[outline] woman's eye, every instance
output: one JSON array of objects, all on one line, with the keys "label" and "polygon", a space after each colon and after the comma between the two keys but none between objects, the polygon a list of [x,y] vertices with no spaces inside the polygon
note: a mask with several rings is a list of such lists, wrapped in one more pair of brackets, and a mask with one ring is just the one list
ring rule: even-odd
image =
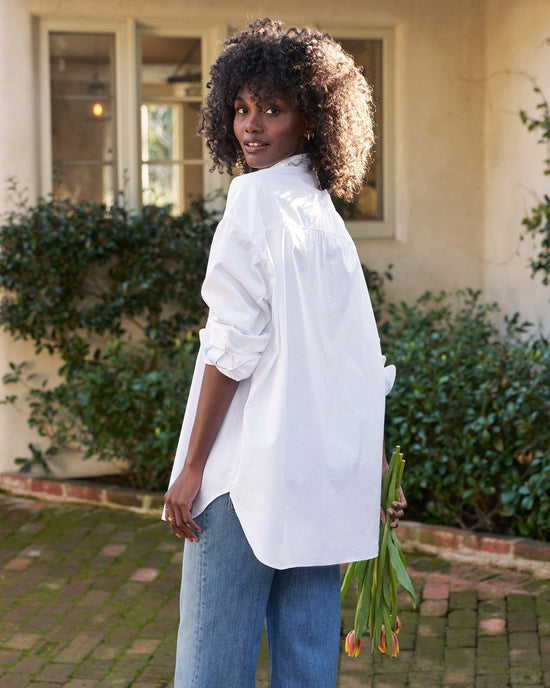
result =
[{"label": "woman's eye", "polygon": [[235,113],[238,114],[245,114],[246,110],[247,109],[243,106],[239,106],[235,108]]},{"label": "woman's eye", "polygon": [[278,110],[279,109],[275,106],[270,106],[265,109],[266,114],[277,114]]}]

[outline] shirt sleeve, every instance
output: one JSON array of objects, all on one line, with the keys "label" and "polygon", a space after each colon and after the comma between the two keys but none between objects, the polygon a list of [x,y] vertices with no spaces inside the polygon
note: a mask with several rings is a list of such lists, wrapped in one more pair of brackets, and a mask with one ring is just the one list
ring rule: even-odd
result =
[{"label": "shirt sleeve", "polygon": [[206,276],[202,289],[202,296],[209,308],[209,315],[202,339],[204,347],[204,363],[216,366],[221,373],[235,380],[245,379],[253,373],[268,342],[271,311],[272,271],[266,248],[262,241],[263,232],[251,235],[240,228],[234,221],[223,218],[217,229],[212,244]]},{"label": "shirt sleeve", "polygon": [[383,358],[385,385],[385,396],[388,396],[392,389],[393,388],[396,376],[396,369],[395,365],[391,365],[385,366],[386,357],[384,355]]}]

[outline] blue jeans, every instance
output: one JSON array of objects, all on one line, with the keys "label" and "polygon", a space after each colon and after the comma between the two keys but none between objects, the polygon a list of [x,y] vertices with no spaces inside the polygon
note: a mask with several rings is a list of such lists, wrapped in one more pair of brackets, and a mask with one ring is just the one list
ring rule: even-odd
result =
[{"label": "blue jeans", "polygon": [[271,671],[271,688],[336,688],[340,630],[340,570],[338,565],[277,570],[264,565],[256,559],[247,541],[228,494],[214,500],[196,520],[202,529],[198,543],[186,543],[184,553],[175,680],[175,688],[254,688],[257,661],[263,626],[265,621],[270,653]]}]

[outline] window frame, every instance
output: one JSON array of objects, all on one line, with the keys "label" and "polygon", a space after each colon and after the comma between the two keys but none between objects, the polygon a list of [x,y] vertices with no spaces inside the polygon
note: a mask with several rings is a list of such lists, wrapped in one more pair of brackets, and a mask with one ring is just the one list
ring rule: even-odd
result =
[{"label": "window frame", "polygon": [[39,167],[39,187],[41,196],[48,196],[52,191],[53,159],[52,152],[51,119],[50,57],[49,52],[49,36],[51,32],[82,33],[109,33],[114,35],[115,47],[114,73],[115,77],[115,108],[116,118],[115,122],[116,158],[115,166],[116,174],[116,189],[124,189],[124,176],[121,171],[126,167],[124,132],[120,125],[127,117],[128,101],[122,96],[126,95],[125,81],[121,79],[121,66],[119,56],[125,49],[128,35],[127,27],[124,23],[102,22],[86,23],[77,21],[51,20],[44,20],[40,22],[39,45],[39,106],[41,115],[39,119],[40,152]]},{"label": "window frame", "polygon": [[[37,72],[38,76],[39,136],[38,174],[40,195],[45,197],[52,193],[52,173],[51,103],[49,37],[50,32],[85,33],[113,33],[115,41],[115,58],[114,65],[116,96],[116,152],[117,188],[123,192],[125,204],[134,209],[142,208],[141,165],[140,106],[142,101],[140,72],[141,60],[141,37],[143,33],[162,36],[183,37],[201,37],[202,80],[201,87],[204,94],[209,68],[216,58],[216,45],[226,34],[226,27],[190,23],[183,28],[159,24],[149,25],[130,19],[124,22],[93,22],[57,19],[40,19],[38,30]],[[227,184],[217,175],[211,175],[204,147],[204,194],[208,195],[227,188]]]},{"label": "window frame", "polygon": [[[142,60],[141,51],[141,36],[146,35],[172,38],[190,38],[199,37],[201,41],[201,98],[203,100],[208,80],[210,65],[215,61],[217,54],[215,46],[225,34],[217,25],[208,27],[189,24],[185,26],[168,26],[160,24],[141,24],[136,25],[136,74],[138,81],[138,89],[136,106],[138,114],[142,104],[148,102],[148,98],[143,99],[141,88],[140,68]],[[223,183],[209,172],[209,160],[204,140],[202,144],[203,156],[203,187],[205,196],[210,196],[223,187]],[[137,165],[139,181],[139,191],[138,208],[142,205],[141,175],[143,162],[141,154],[141,125],[138,121],[137,133],[138,141],[138,160]]]},{"label": "window frame", "polygon": [[[160,23],[148,24],[129,19],[123,22],[86,22],[77,20],[41,19],[39,23],[38,66],[39,142],[38,173],[40,195],[45,196],[52,193],[52,155],[49,32],[99,33],[113,33],[115,38],[116,132],[116,150],[117,188],[123,191],[125,203],[131,208],[138,209],[142,208],[141,165],[140,106],[142,101],[140,72],[141,58],[141,35],[145,33],[162,36],[201,37],[202,80],[203,96],[209,75],[209,67],[216,60],[220,44],[230,32],[228,25],[189,22],[184,26],[172,26]],[[395,31],[392,27],[376,27],[359,29],[337,26],[325,26],[326,30],[337,39],[373,39],[381,41],[382,70],[381,84],[383,105],[382,120],[383,143],[382,152],[383,220],[348,220],[346,224],[353,240],[396,238],[395,215],[396,180],[394,155],[395,127],[394,111]],[[227,191],[231,179],[225,174],[221,175],[209,173],[208,157],[204,148],[204,194],[209,195]]]},{"label": "window frame", "polygon": [[355,29],[332,26],[324,27],[336,40],[343,39],[352,39],[359,40],[363,39],[380,40],[381,44],[382,77],[381,81],[382,117],[382,188],[383,192],[382,207],[383,220],[347,220],[346,225],[350,234],[354,240],[375,239],[390,239],[396,237],[395,216],[395,157],[394,144],[395,139],[394,96],[395,49],[395,30],[390,27],[378,27],[359,29]]}]

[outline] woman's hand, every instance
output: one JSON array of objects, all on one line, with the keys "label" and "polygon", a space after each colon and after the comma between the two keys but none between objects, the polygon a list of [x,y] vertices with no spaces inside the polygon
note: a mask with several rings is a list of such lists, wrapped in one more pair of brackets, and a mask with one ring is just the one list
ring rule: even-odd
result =
[{"label": "woman's hand", "polygon": [[200,488],[202,480],[202,471],[191,468],[186,463],[178,477],[165,494],[165,513],[167,521],[171,529],[177,537],[184,537],[189,541],[198,541],[197,532],[201,532],[200,528],[191,517],[191,510],[193,502]]},{"label": "woman's hand", "polygon": [[[390,527],[397,528],[399,524],[399,520],[404,517],[404,511],[408,505],[402,488],[400,485],[399,492],[399,501],[392,502],[392,508],[387,508],[386,511],[390,519]],[[388,469],[388,464],[385,452],[385,448],[383,448],[382,455],[382,475],[383,477]],[[386,519],[386,514],[382,506],[380,510],[381,516],[381,520],[385,525]]]},{"label": "woman's hand", "polygon": [[[404,517],[404,511],[407,506],[407,502],[403,492],[402,487],[399,487],[399,501],[392,502],[392,508],[387,508],[386,511],[387,514],[391,520],[390,525],[391,528],[397,528],[399,524],[399,520]],[[385,522],[385,514],[382,520]]]},{"label": "woman's hand", "polygon": [[183,536],[190,541],[198,541],[197,533],[202,531],[191,517],[191,508],[201,486],[204,468],[211,448],[238,386],[238,382],[224,375],[211,365],[206,365],[203,376],[196,414],[188,446],[187,453],[183,469],[165,495],[166,513],[167,520],[173,532],[179,537]]}]

